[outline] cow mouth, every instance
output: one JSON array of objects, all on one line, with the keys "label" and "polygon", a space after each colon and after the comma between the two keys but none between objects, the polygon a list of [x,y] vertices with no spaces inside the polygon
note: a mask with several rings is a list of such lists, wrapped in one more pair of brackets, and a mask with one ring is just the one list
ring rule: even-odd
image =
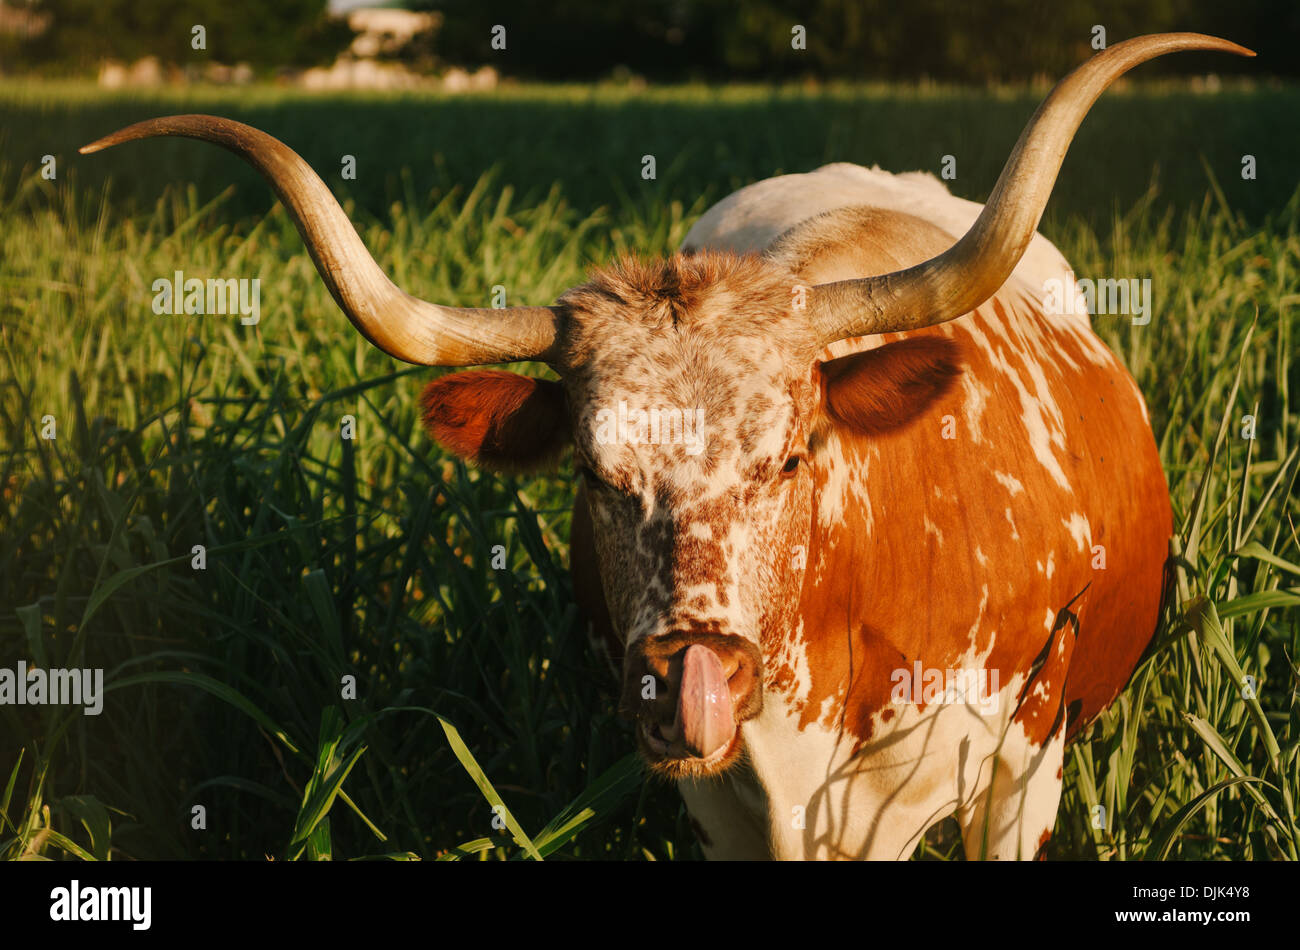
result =
[{"label": "cow mouth", "polygon": [[715,776],[731,767],[740,757],[745,747],[740,727],[735,728],[730,740],[708,755],[700,756],[682,750],[680,743],[667,740],[658,726],[642,721],[636,731],[643,759],[654,773],[673,780],[700,778]]},{"label": "cow mouth", "polygon": [[716,774],[731,765],[739,755],[742,740],[727,675],[717,654],[704,644],[692,644],[682,654],[680,678],[671,721],[641,718],[638,733],[642,751],[653,770],[675,777],[695,777]]}]

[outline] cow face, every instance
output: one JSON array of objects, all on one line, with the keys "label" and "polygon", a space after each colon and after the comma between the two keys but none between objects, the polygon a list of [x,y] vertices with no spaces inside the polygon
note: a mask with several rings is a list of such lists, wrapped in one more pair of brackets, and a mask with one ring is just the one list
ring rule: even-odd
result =
[{"label": "cow face", "polygon": [[903,342],[820,364],[794,276],[761,257],[704,253],[649,263],[624,262],[559,298],[564,314],[558,384],[488,369],[443,377],[424,391],[425,421],[435,438],[455,453],[491,467],[516,470],[540,467],[571,443],[591,517],[593,542],[610,621],[624,647],[622,709],[637,721],[639,747],[654,769],[675,778],[711,775],[733,764],[743,749],[740,726],[763,708],[764,647],[775,647],[795,622],[812,532],[819,454],[832,427],[848,428],[865,437],[887,432],[926,406],[957,371],[943,340]]}]

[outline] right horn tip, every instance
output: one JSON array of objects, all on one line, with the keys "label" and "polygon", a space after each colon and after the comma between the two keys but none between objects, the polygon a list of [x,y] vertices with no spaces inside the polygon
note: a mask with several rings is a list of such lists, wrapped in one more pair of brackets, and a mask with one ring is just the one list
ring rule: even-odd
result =
[{"label": "right horn tip", "polygon": [[1204,48],[1213,51],[1229,53],[1252,58],[1257,55],[1255,51],[1225,38],[1202,34],[1189,34],[1194,38],[1204,42]]}]

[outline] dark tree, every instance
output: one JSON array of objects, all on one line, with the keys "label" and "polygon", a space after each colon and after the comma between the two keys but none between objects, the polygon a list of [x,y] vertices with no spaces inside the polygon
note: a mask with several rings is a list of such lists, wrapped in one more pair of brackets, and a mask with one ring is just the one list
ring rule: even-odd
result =
[{"label": "dark tree", "polygon": [[[247,62],[259,67],[300,66],[331,60],[352,38],[344,23],[327,18],[327,0],[99,0],[36,0],[23,4],[34,12],[49,17],[49,26],[38,36],[9,44],[13,54],[27,63],[65,69],[90,69],[103,59],[133,60],[154,55],[164,63],[176,65]],[[192,31],[195,24],[205,27],[206,50],[192,48]]]}]

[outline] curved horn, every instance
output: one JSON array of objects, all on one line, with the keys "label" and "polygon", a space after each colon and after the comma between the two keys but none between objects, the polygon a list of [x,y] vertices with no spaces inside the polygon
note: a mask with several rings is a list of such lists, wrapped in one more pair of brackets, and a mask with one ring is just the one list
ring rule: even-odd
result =
[{"label": "curved horn", "polygon": [[817,285],[808,294],[814,332],[821,346],[850,337],[915,329],[948,321],[969,312],[992,296],[1008,279],[1034,235],[1069,144],[1091,105],[1111,82],[1130,69],[1154,57],[1175,51],[1210,50],[1254,56],[1254,52],[1227,40],[1195,33],[1154,34],[1127,40],[1097,54],[1058,83],[1031,118],[1007,162],[984,209],[970,230],[948,251],[918,265],[889,274]]},{"label": "curved horn", "polygon": [[245,159],[267,179],[291,215],[324,282],[341,309],[369,341],[393,357],[418,365],[457,366],[547,358],[556,338],[556,311],[548,307],[521,307],[494,309],[444,307],[414,298],[395,286],[374,260],[328,187],[299,155],[270,135],[236,121],[208,115],[178,115],[135,123],[79,149],[83,155],[129,141],[158,136],[181,136],[218,144]]}]

